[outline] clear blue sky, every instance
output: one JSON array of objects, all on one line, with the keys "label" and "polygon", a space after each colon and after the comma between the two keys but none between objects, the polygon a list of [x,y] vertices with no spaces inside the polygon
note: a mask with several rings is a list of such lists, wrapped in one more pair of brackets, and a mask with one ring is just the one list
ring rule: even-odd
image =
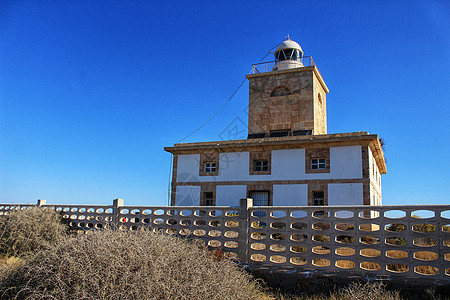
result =
[{"label": "clear blue sky", "polygon": [[[122,197],[127,205],[166,205],[170,157],[162,148],[172,145],[205,122],[231,95],[255,63],[288,34],[301,45],[306,55],[313,57],[330,90],[327,99],[329,133],[360,131],[376,133],[385,139],[388,174],[383,176],[383,202],[388,205],[405,204],[450,204],[450,141],[450,1],[154,1],[4,1],[0,3],[0,203],[34,203],[39,197],[50,203],[110,204],[113,198]],[[189,142],[218,140],[230,137],[228,129],[245,130],[248,83],[245,83],[232,101],[206,126],[189,138]]]}]

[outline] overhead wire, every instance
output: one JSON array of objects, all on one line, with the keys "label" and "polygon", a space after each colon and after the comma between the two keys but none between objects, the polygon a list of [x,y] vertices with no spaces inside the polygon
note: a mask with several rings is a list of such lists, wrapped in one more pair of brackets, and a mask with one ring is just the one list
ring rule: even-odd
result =
[{"label": "overhead wire", "polygon": [[[199,127],[195,130],[186,136],[182,139],[176,142],[176,144],[180,143],[194,134],[202,128],[212,120],[233,98],[243,85],[247,79],[248,78],[245,78],[234,92],[222,106],[219,110],[218,110],[205,122]],[[168,205],[170,205],[171,191],[171,182],[172,168],[173,154],[171,154],[170,160],[169,177],[168,198]],[[269,50],[265,56],[258,61],[259,62],[265,59],[268,55],[272,53],[271,51],[279,45],[276,45]]]}]

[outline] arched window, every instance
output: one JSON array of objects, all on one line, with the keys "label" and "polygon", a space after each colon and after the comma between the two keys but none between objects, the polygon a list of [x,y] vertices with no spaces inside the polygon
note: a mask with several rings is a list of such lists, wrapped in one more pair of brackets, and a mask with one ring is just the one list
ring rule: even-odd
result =
[{"label": "arched window", "polygon": [[274,88],[271,93],[270,97],[284,96],[289,95],[291,94],[290,90],[286,87],[284,86],[281,86]]}]

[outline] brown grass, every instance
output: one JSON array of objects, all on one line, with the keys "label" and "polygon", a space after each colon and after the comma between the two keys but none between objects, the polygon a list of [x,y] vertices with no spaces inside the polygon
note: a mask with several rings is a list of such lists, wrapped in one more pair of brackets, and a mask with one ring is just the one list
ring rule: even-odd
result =
[{"label": "brown grass", "polygon": [[35,207],[27,210],[12,211],[8,215],[0,217],[0,253],[9,256],[21,256],[47,247],[56,242],[63,237],[68,228],[67,226],[63,225],[61,216],[53,210]]},{"label": "brown grass", "polygon": [[188,240],[149,232],[104,231],[72,237],[67,237],[54,246],[43,249],[33,256],[29,256],[25,265],[3,275],[0,284],[0,294],[2,298],[35,299],[51,298],[64,299],[230,299],[260,299],[262,294],[258,284],[242,271],[232,261],[225,259],[217,259],[219,255],[210,255]]}]

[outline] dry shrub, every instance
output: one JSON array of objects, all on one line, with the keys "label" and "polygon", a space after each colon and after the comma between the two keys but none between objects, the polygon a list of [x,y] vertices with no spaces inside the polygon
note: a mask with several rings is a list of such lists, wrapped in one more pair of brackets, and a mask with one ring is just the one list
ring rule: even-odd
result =
[{"label": "dry shrub", "polygon": [[261,293],[258,284],[247,274],[239,269],[235,263],[226,259],[215,259],[210,257],[205,250],[200,250],[197,244],[184,239],[144,231],[136,232],[111,231],[107,230],[73,237],[68,236],[57,245],[42,250],[28,260],[27,264],[6,275],[0,282],[0,292],[3,298],[34,299],[186,299],[257,299]]},{"label": "dry shrub", "polygon": [[35,207],[30,209],[13,211],[4,216],[0,217],[0,253],[10,256],[21,256],[30,252],[39,250],[59,240],[64,234],[68,227],[63,225],[61,216],[53,210]]}]

